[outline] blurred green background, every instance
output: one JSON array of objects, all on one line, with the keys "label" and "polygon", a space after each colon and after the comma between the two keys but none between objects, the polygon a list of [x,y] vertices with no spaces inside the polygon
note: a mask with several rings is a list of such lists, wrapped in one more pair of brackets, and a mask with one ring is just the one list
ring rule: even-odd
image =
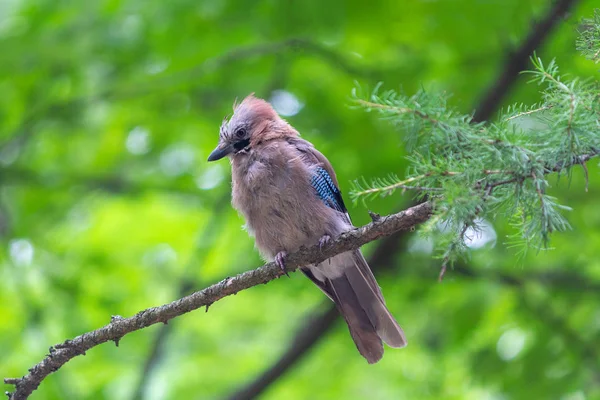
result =
[{"label": "blurred green background", "polygon": [[[462,112],[472,112],[487,89],[496,82],[506,59],[553,3],[541,0],[301,1],[118,0],[78,1],[36,0],[0,0],[0,370],[3,377],[21,376],[47,353],[49,346],[108,323],[111,315],[129,316],[140,310],[170,301],[262,263],[242,227],[243,221],[230,207],[230,171],[226,161],[208,164],[205,159],[216,144],[219,124],[235,100],[253,92],[270,100],[281,114],[332,161],[345,194],[352,179],[404,174],[407,168],[401,130],[347,105],[355,81],[372,88],[378,81],[411,94],[420,87],[452,93],[452,105]],[[489,221],[489,230],[473,242],[472,258],[437,283],[440,261],[432,258],[429,244],[410,232],[389,257],[394,262],[378,277],[389,307],[407,333],[409,347],[401,350],[388,349],[381,363],[369,366],[357,352],[342,321],[263,395],[267,399],[600,399],[600,211],[597,161],[589,164],[591,185],[586,193],[580,167],[575,169],[573,182],[551,180],[558,199],[574,208],[567,216],[574,230],[552,238],[553,250],[529,254],[521,261],[505,242],[511,230],[506,220]],[[289,347],[298,329],[327,304],[322,293],[298,273],[217,302],[208,313],[194,312],[169,322],[168,329],[156,326],[125,336],[118,347],[106,343],[75,359],[47,378],[32,399],[209,399],[226,397],[262,373]],[[596,0],[579,1],[537,51],[545,61],[555,57],[563,74],[599,79],[598,66],[578,55],[575,46],[579,18],[592,16]],[[368,223],[367,208],[384,215],[411,204],[410,194],[395,196],[349,207],[355,224]],[[520,76],[505,103],[539,101],[538,89]],[[373,242],[363,249],[368,258],[378,244]]]}]

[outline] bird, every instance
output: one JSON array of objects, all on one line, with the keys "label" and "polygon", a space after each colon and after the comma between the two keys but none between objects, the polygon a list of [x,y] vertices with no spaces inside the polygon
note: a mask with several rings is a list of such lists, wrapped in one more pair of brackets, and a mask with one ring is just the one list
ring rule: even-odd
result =
[{"label": "bird", "polygon": [[[324,245],[344,232],[354,228],[342,197],[334,170],[328,159],[281,117],[267,101],[250,94],[239,103],[234,102],[232,115],[224,119],[220,127],[218,146],[209,154],[208,163],[228,156],[232,171],[232,205],[246,221],[245,228],[254,239],[256,247],[265,260],[274,262],[285,272],[285,257],[303,246]],[[371,364],[378,362],[383,356],[383,342],[394,348],[405,347],[407,342],[404,332],[387,308],[382,292],[362,253],[359,249],[340,253],[318,264],[301,267],[302,273],[307,277],[333,301],[347,324],[352,338],[360,354]]]}]

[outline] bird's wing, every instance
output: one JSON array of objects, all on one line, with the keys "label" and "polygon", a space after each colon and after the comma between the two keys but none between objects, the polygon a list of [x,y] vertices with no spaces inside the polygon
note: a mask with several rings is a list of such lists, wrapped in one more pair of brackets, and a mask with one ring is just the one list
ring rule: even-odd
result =
[{"label": "bird's wing", "polygon": [[[312,165],[317,165],[316,172],[312,178],[312,184],[320,198],[324,201],[326,205],[344,214],[350,224],[351,222],[350,217],[344,204],[342,196],[337,183],[337,179],[333,168],[327,158],[310,143],[300,138],[293,138],[291,143],[304,155],[306,162]],[[383,300],[380,288],[361,252],[358,249],[355,256],[357,260],[357,266],[368,282],[373,291]],[[313,274],[303,271],[306,275],[322,289],[330,298],[333,298],[330,288],[325,286],[315,278]]]},{"label": "bird's wing", "polygon": [[[377,362],[383,355],[382,339],[392,347],[403,347],[406,343],[405,334],[387,309],[381,290],[359,249],[336,255],[318,266],[301,268],[302,272],[318,286],[336,305],[346,320],[352,337],[361,353],[370,363]],[[345,207],[333,168],[327,159],[307,141],[299,138],[293,138],[291,144],[299,151],[305,162],[312,170],[311,183],[318,197],[329,207],[339,212],[340,217],[346,219],[350,224],[350,218]],[[327,276],[322,268],[343,271],[340,276]]]},{"label": "bird's wing", "polygon": [[350,223],[350,219],[340,191],[335,173],[330,163],[325,156],[316,149],[311,143],[299,138],[290,138],[289,141],[302,155],[306,164],[314,168],[314,173],[311,179],[311,183],[317,194],[327,206],[345,214]]}]

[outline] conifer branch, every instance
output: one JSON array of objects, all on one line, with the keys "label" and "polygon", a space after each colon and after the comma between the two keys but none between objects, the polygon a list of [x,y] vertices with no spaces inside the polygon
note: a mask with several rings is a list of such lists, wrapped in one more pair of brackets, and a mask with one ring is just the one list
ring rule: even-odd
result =
[{"label": "conifer branch", "polygon": [[596,9],[593,18],[582,21],[579,31],[580,35],[577,41],[577,49],[587,58],[597,63],[600,62],[600,9]]},{"label": "conifer branch", "polygon": [[[379,86],[367,96],[357,87],[353,92],[354,105],[368,112],[373,110],[400,129],[408,147],[410,167],[408,176],[402,180],[395,175],[374,179],[370,185],[363,180],[355,182],[351,195],[354,201],[392,194],[397,189],[414,190],[419,198],[426,198],[435,203],[437,218],[422,227],[426,233],[435,237],[442,260],[441,279],[448,264],[468,248],[464,243],[464,232],[469,228],[477,228],[474,217],[503,214],[509,218],[517,214],[522,216],[516,224],[523,242],[538,249],[547,246],[551,233],[571,228],[562,213],[570,208],[558,203],[546,190],[551,186],[545,177],[551,173],[571,176],[571,166],[582,165],[587,187],[588,174],[584,162],[598,155],[600,148],[600,108],[597,83],[575,79],[563,80],[554,61],[545,64],[535,54],[532,58],[533,70],[524,72],[532,76],[531,82],[542,86],[542,103],[531,107],[516,105],[507,108],[497,120],[486,123],[476,123],[471,115],[461,114],[447,106],[445,96],[430,94],[423,89],[410,97],[391,90],[381,91]],[[600,47],[600,41],[594,36],[587,41]],[[533,128],[521,122],[525,118],[534,121]],[[439,229],[439,223],[443,224],[445,229]]]},{"label": "conifer branch", "polygon": [[[564,15],[569,8],[576,1],[564,0],[553,4],[548,13],[540,22],[535,24],[532,30],[524,42],[511,54],[506,57],[507,61],[498,78],[493,80],[495,84],[490,88],[482,103],[478,106],[475,120],[487,120],[492,113],[499,107],[501,100],[508,90],[513,86],[520,71],[535,48],[541,44],[557,21],[559,16]],[[308,315],[320,315],[309,322],[296,334],[288,348],[277,361],[254,380],[235,392],[230,398],[238,400],[254,398],[265,391],[294,365],[322,338],[327,330],[331,328],[337,315],[335,307],[331,306],[326,313],[320,313],[316,309]],[[392,244],[391,248],[388,253],[401,252],[400,248]],[[369,263],[375,268],[378,264],[372,258]],[[513,282],[517,279],[511,277],[502,280]],[[389,242],[392,237],[388,237],[380,243]],[[504,185],[506,182],[498,181],[498,186]],[[567,282],[562,277],[559,282]],[[458,270],[461,274],[464,271]]]}]

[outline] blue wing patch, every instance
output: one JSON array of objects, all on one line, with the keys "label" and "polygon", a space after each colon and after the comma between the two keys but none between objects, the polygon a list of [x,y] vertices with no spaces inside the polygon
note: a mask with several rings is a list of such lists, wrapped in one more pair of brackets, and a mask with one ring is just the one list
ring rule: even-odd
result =
[{"label": "blue wing patch", "polygon": [[336,210],[344,213],[347,211],[339,190],[334,183],[328,172],[323,167],[319,167],[315,170],[315,174],[312,176],[311,183],[320,199],[329,207]]}]

